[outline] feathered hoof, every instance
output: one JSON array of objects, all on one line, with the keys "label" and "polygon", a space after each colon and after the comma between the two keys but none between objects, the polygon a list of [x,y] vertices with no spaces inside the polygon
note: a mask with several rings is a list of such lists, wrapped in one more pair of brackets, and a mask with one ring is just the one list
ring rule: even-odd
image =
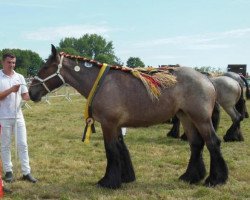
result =
[{"label": "feathered hoof", "polygon": [[122,184],[123,183],[129,183],[135,181],[136,179],[134,175],[130,175],[132,176],[127,176],[121,177]]},{"label": "feathered hoof", "polygon": [[182,139],[180,140],[187,141],[188,140],[186,135],[187,134],[183,133],[180,138]]},{"label": "feathered hoof", "polygon": [[179,136],[176,132],[176,131],[171,130],[167,133],[167,137],[178,138],[179,138]]},{"label": "feathered hoof", "polygon": [[225,142],[240,142],[244,141],[244,139],[242,135],[232,136],[225,135],[223,138]]},{"label": "feathered hoof", "polygon": [[225,184],[227,180],[227,178],[223,178],[219,179],[212,178],[209,176],[205,181],[204,185],[208,187],[214,187],[220,185]]},{"label": "feathered hoof", "polygon": [[111,189],[117,189],[121,187],[121,182],[113,182],[109,180],[105,179],[107,178],[102,178],[102,179],[98,181],[97,186],[98,187],[106,188]]},{"label": "feathered hoof", "polygon": [[188,173],[187,172],[185,173],[179,177],[179,179],[186,182],[190,184],[194,184],[199,182],[202,178],[199,174],[193,175],[192,176]]}]

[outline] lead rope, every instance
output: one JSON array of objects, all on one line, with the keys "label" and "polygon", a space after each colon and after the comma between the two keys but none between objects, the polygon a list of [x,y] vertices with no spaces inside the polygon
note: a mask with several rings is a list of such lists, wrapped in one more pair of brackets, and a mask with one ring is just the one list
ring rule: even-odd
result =
[{"label": "lead rope", "polygon": [[95,133],[94,120],[93,116],[92,115],[92,103],[95,96],[110,68],[111,67],[104,63],[101,68],[93,86],[91,90],[87,99],[86,106],[85,104],[84,118],[86,122],[86,123],[83,134],[82,139],[83,142],[88,144],[89,142],[91,133]]}]

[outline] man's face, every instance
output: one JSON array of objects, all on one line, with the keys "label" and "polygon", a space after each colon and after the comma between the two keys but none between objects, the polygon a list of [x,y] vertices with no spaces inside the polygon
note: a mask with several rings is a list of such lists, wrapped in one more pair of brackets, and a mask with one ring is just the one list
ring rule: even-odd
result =
[{"label": "man's face", "polygon": [[16,58],[7,57],[6,59],[2,61],[3,69],[9,70],[13,70],[15,67],[16,62]]}]

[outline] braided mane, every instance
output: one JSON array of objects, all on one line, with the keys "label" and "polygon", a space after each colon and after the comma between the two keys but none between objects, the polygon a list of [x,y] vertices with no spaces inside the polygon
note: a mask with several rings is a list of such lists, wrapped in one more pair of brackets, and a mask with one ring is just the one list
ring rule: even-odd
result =
[{"label": "braided mane", "polygon": [[[164,88],[170,87],[176,84],[177,81],[175,76],[171,73],[174,71],[178,70],[178,66],[177,68],[172,66],[166,66],[159,68],[150,67],[142,68],[141,67],[133,68],[127,67],[125,66],[109,65],[111,70],[119,70],[130,73],[135,77],[141,80],[148,92],[148,93],[152,99],[158,99],[161,94],[161,89]],[[90,59],[80,56],[73,55],[62,52],[60,52],[60,55],[62,55],[67,58],[79,60],[79,61],[83,61],[95,64],[99,67],[103,67],[103,63]]]}]

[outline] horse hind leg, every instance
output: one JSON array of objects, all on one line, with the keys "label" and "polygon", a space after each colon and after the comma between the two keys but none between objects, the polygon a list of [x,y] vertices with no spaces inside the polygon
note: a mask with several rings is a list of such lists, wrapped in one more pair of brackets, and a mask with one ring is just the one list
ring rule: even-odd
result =
[{"label": "horse hind leg", "polygon": [[202,137],[205,142],[210,154],[210,173],[206,180],[205,181],[205,185],[208,186],[215,186],[219,184],[223,184],[227,181],[228,177],[228,169],[225,161],[221,153],[220,146],[221,142],[217,136],[216,136],[211,120],[209,124],[209,122],[205,123],[199,123],[199,125],[196,125],[197,128]]},{"label": "horse hind leg", "polygon": [[244,98],[243,94],[243,90],[241,87],[241,94],[239,99],[235,106],[236,110],[241,114],[243,118],[249,118],[249,115],[247,110],[246,101]]},{"label": "horse hind leg", "polygon": [[[217,130],[219,125],[220,119],[220,104],[219,106],[218,102],[216,102],[213,110],[212,117],[212,122],[215,130]],[[188,140],[186,135],[185,132],[181,135],[180,139],[181,137],[181,140],[186,141]]]},{"label": "horse hind leg", "polygon": [[233,107],[231,108],[224,108],[225,110],[231,118],[233,122],[229,129],[227,131],[223,138],[225,142],[236,141],[244,141],[243,135],[241,131],[240,124],[241,120],[242,122],[243,116]]},{"label": "horse hind leg", "polygon": [[184,113],[179,112],[178,115],[179,119],[180,119],[190,144],[191,154],[187,169],[185,173],[178,178],[180,179],[187,182],[191,184],[197,183],[205,177],[206,171],[203,159],[202,150],[203,152],[204,143],[193,123],[190,120]]},{"label": "horse hind leg", "polygon": [[217,131],[220,121],[220,106],[218,102],[215,102],[214,108],[212,114],[212,120],[213,126],[215,130],[216,131]]}]

